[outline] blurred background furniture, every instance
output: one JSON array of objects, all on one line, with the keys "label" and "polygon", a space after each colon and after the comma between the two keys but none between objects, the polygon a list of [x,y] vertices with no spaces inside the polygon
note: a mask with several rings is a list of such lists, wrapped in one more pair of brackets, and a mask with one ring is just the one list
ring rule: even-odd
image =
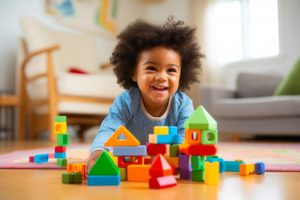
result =
[{"label": "blurred background furniture", "polygon": [[[67,115],[68,124],[75,124],[80,125],[80,137],[83,138],[83,131],[92,126],[99,125],[102,119],[108,112],[108,110],[114,99],[122,90],[116,82],[115,76],[110,68],[101,69],[97,60],[95,44],[94,40],[90,36],[75,33],[55,31],[45,26],[36,20],[31,18],[23,17],[21,20],[21,26],[24,35],[20,42],[18,56],[20,61],[18,87],[20,99],[20,106],[17,132],[20,139],[27,137],[25,133],[28,129],[28,138],[37,138],[40,133],[46,130],[50,130],[50,136],[51,140],[55,140],[55,136],[53,130],[54,116],[59,115]],[[70,73],[75,67],[77,71],[88,72],[86,73]]]},{"label": "blurred background furniture", "polygon": [[229,89],[222,86],[203,86],[200,93],[201,97],[201,103],[212,115],[218,121],[218,129],[220,133],[229,133],[245,135],[267,135],[299,135],[300,131],[300,95],[288,95],[278,96],[274,95],[275,90],[281,82],[283,77],[278,75],[272,75],[273,72],[266,73],[240,72],[237,77],[235,89]]}]

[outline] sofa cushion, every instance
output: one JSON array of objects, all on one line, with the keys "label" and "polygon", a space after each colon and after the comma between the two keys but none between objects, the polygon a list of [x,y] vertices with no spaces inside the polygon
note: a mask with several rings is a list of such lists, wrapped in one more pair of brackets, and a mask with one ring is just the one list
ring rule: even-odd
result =
[{"label": "sofa cushion", "polygon": [[298,59],[298,60],[293,67],[282,81],[276,90],[274,94],[275,95],[299,95],[300,93],[300,59]]},{"label": "sofa cushion", "polygon": [[243,98],[252,97],[272,96],[273,95],[275,90],[279,84],[282,79],[282,77],[278,75],[264,74],[246,72],[242,72],[238,74],[237,79],[237,97]]},{"label": "sofa cushion", "polygon": [[266,117],[285,117],[300,116],[300,96],[272,96],[268,97],[245,98],[237,99],[222,99],[215,102],[211,112],[213,116],[217,117],[236,118],[243,118]]}]

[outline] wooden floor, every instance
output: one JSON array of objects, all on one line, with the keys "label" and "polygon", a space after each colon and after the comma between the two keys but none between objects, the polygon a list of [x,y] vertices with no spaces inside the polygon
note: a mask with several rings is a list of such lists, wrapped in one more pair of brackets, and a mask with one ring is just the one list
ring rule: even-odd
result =
[{"label": "wooden floor", "polygon": [[[263,175],[255,175],[246,177],[242,177],[236,173],[223,173],[220,177],[220,184],[216,186],[209,186],[202,183],[197,183],[189,181],[179,181],[176,187],[158,190],[149,190],[147,183],[139,183],[121,182],[120,186],[114,187],[89,187],[84,184],[78,185],[67,185],[61,183],[61,173],[65,170],[0,170],[0,200],[23,199],[67,199],[71,200],[78,199],[139,199],[163,200],[182,199],[184,200],[189,199],[207,199],[211,200],[216,199],[228,199],[232,200],[237,199],[270,199],[274,200],[299,199],[300,193],[300,173],[266,173]],[[48,143],[35,143],[31,142],[25,143],[16,143],[0,142],[0,153],[5,153],[14,150],[28,149],[49,146],[54,146]]]}]

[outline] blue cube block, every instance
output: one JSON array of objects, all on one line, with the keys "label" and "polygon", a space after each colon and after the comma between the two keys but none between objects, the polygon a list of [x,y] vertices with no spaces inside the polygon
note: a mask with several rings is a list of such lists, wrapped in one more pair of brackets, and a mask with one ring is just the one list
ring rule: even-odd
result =
[{"label": "blue cube block", "polygon": [[57,158],[66,158],[66,152],[55,152],[54,157]]},{"label": "blue cube block", "polygon": [[259,163],[255,163],[255,174],[264,174],[265,170],[265,164],[261,162],[257,162]]},{"label": "blue cube block", "polygon": [[177,135],[178,134],[177,129],[177,127],[175,126],[169,126],[168,129],[169,135]]}]

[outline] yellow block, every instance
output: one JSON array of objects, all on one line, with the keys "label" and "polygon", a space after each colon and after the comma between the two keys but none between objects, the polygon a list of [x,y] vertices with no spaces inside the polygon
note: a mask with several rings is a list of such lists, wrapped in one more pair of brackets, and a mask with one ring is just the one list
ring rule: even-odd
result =
[{"label": "yellow block", "polygon": [[205,162],[205,183],[209,185],[217,185],[219,182],[219,162]]},{"label": "yellow block", "polygon": [[254,174],[255,169],[254,164],[241,164],[240,167],[240,175],[243,176],[247,176],[251,174]]},{"label": "yellow block", "polygon": [[54,122],[54,133],[57,134],[66,134],[67,132],[67,123],[65,122]]},{"label": "yellow block", "polygon": [[127,168],[127,181],[136,182],[148,182],[149,178],[149,172],[151,165],[138,165],[132,164],[134,165],[129,165]]},{"label": "yellow block", "polygon": [[154,126],[154,134],[163,135],[168,135],[168,131],[169,133],[168,128],[169,130],[168,126]]}]

